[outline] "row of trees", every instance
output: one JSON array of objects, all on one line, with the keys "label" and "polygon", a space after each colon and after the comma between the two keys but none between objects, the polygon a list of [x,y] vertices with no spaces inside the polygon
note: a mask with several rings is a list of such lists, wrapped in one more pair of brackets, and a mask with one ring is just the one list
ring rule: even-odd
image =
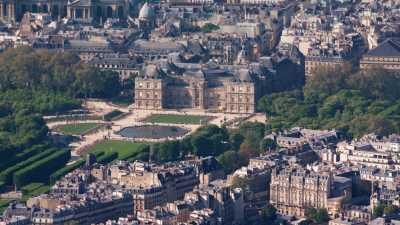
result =
[{"label": "row of trees", "polygon": [[8,50],[0,55],[0,91],[4,91],[17,89],[30,90],[44,90],[48,92],[53,92],[66,94],[67,96],[84,98],[91,97],[96,97],[105,98],[117,96],[120,91],[120,85],[118,73],[107,71],[102,71],[91,67],[81,62],[78,56],[70,53],[56,53],[45,50],[36,50],[24,47],[15,49]]},{"label": "row of trees", "polygon": [[208,125],[200,128],[190,135],[179,141],[168,141],[161,143],[154,144],[151,146],[144,146],[141,156],[134,155],[135,158],[145,158],[149,154],[152,161],[162,162],[175,161],[180,159],[189,154],[192,154],[198,156],[216,156],[219,162],[223,165],[225,172],[230,173],[241,166],[246,165],[250,157],[256,156],[265,151],[276,147],[276,143],[271,143],[271,140],[264,140],[265,124],[261,123],[244,123],[236,130],[229,130],[224,127],[219,127],[215,125]]},{"label": "row of trees", "polygon": [[62,149],[64,150],[59,150],[45,158],[42,159],[14,173],[13,180],[14,184],[18,187],[22,187],[24,185],[34,181],[42,181],[48,183],[49,181],[49,177],[53,170],[57,170],[63,167],[69,161],[70,157],[70,151],[66,149]]},{"label": "row of trees", "polygon": [[374,209],[373,212],[373,216],[374,218],[378,217],[385,216],[389,218],[396,217],[394,216],[399,216],[400,212],[400,208],[396,206],[383,203],[379,203]]},{"label": "row of trees", "polygon": [[374,132],[383,135],[400,131],[400,88],[400,74],[383,70],[372,70],[355,72],[350,70],[339,69],[337,70],[321,71],[309,79],[303,90],[296,90],[287,92],[277,93],[265,96],[258,102],[258,108],[268,114],[268,129],[274,130],[278,130],[295,126],[301,126],[318,129],[322,128],[326,129],[337,128],[341,130],[350,137],[358,137],[370,132]]},{"label": "row of trees", "polygon": [[[68,53],[57,53],[44,50],[37,50],[25,48],[10,49],[0,55],[0,160],[1,182],[5,185],[15,184],[20,186],[32,181],[43,181],[48,182],[49,175],[66,164],[68,152],[59,149],[49,150],[54,144],[48,135],[48,129],[42,117],[43,115],[56,114],[81,107],[81,98],[93,97],[108,98],[117,96],[121,91],[118,74],[113,72],[97,70],[82,63],[78,56]],[[51,160],[41,161],[54,154],[48,151],[65,154],[60,160],[55,159],[56,165]],[[39,173],[40,177],[34,176]]]}]

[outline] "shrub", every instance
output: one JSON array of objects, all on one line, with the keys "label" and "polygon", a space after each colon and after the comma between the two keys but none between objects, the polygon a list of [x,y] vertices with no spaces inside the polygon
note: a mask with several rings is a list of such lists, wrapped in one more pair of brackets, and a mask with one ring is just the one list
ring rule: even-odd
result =
[{"label": "shrub", "polygon": [[53,147],[52,149],[48,149],[26,160],[19,163],[14,166],[8,168],[2,172],[0,174],[0,180],[3,181],[8,184],[12,182],[12,177],[15,172],[28,166],[31,165],[36,162],[43,158],[44,158],[54,153],[55,149]]},{"label": "shrub", "polygon": [[67,174],[80,167],[85,163],[85,161],[81,159],[72,164],[62,168],[56,171],[50,175],[50,184],[53,184],[59,179]]},{"label": "shrub", "polygon": [[62,167],[67,163],[70,158],[70,151],[66,149],[62,149],[26,167],[14,173],[13,180],[14,184],[18,187],[20,187],[31,182],[36,181],[40,181],[49,182],[49,175],[54,171]]},{"label": "shrub", "polygon": [[117,117],[123,114],[123,112],[118,110],[114,110],[110,112],[106,114],[105,114],[103,119],[106,121],[111,121]]},{"label": "shrub", "polygon": [[113,153],[106,154],[102,156],[97,159],[97,162],[103,164],[107,164],[118,158],[118,153],[116,152],[111,152]]}]

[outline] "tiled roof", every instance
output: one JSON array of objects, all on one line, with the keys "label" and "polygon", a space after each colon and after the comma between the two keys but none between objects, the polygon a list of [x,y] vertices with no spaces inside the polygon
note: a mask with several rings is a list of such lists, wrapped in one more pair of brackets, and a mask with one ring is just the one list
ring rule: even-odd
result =
[{"label": "tiled roof", "polygon": [[375,48],[369,51],[366,55],[367,56],[372,56],[377,57],[377,56],[396,57],[400,57],[400,41],[392,39],[388,39],[382,43]]}]

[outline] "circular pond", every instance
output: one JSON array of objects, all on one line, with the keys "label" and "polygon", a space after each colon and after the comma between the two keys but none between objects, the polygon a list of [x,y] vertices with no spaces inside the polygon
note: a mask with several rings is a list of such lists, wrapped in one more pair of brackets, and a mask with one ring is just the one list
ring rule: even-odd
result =
[{"label": "circular pond", "polygon": [[184,128],[173,126],[150,125],[149,125],[146,125],[142,126],[138,126],[126,127],[117,132],[120,135],[124,137],[133,138],[144,138],[155,139],[171,137],[171,138],[176,137],[182,136],[189,132],[189,130]]}]

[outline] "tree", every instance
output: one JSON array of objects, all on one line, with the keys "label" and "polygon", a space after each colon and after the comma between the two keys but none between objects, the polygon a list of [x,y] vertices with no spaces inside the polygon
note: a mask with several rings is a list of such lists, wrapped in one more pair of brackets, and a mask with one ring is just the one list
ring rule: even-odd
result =
[{"label": "tree", "polygon": [[250,137],[246,139],[245,140],[240,146],[239,154],[243,157],[247,159],[254,157],[259,155],[258,150],[259,148],[258,141],[255,140],[254,137]]},{"label": "tree", "polygon": [[373,217],[375,218],[383,216],[384,210],[384,209],[386,206],[385,204],[381,203],[379,203],[373,210]]},{"label": "tree", "polygon": [[326,222],[329,221],[329,217],[328,212],[325,208],[318,209],[312,208],[310,208],[306,210],[305,214],[307,218],[307,219],[312,220],[314,223],[321,224]]},{"label": "tree", "polygon": [[162,162],[175,161],[179,159],[180,148],[179,143],[178,141],[167,141],[157,145],[156,151],[157,153],[157,161]]},{"label": "tree", "polygon": [[399,214],[400,212],[399,208],[397,206],[391,205],[386,205],[384,208],[383,212],[385,216],[390,218],[395,216]]},{"label": "tree", "polygon": [[200,156],[208,156],[212,154],[212,150],[211,149],[209,149],[213,147],[210,142],[208,138],[204,135],[196,135],[191,138],[191,143],[193,147],[193,151],[195,155]]},{"label": "tree", "polygon": [[232,182],[231,184],[232,188],[241,188],[244,192],[248,190],[248,180],[245,178],[240,177],[236,176],[234,178],[233,176]]},{"label": "tree", "polygon": [[232,173],[235,170],[246,164],[246,162],[238,153],[238,152],[230,150],[231,151],[227,151],[222,154],[217,158],[223,167],[226,174]]},{"label": "tree", "polygon": [[221,29],[220,28],[219,26],[212,23],[208,23],[204,24],[201,28],[201,31],[204,33],[209,33],[215,30]]},{"label": "tree", "polygon": [[261,219],[264,225],[265,224],[271,224],[277,219],[276,208],[274,207],[270,204],[269,204],[264,208],[262,209],[261,214]]},{"label": "tree", "polygon": [[260,148],[261,151],[265,151],[268,150],[268,151],[272,150],[276,150],[277,146],[276,140],[275,142],[273,139],[266,138],[261,141]]},{"label": "tree", "polygon": [[320,209],[319,209],[315,217],[315,222],[319,224],[324,223],[329,221],[329,218],[328,211],[324,208]]},{"label": "tree", "polygon": [[234,150],[239,150],[240,146],[243,142],[244,140],[244,136],[239,133],[240,132],[234,131],[233,133],[232,131],[229,137],[229,140],[231,144],[231,148]]},{"label": "tree", "polygon": [[277,131],[295,126],[299,126],[314,129],[337,129],[343,131],[348,138],[359,137],[365,134],[373,132],[380,135],[386,135],[400,131],[400,123],[398,117],[400,110],[400,89],[395,87],[400,87],[400,73],[381,70],[364,71],[356,72],[351,69],[339,68],[333,70],[324,68],[324,69],[308,80],[304,90],[298,90],[280,93],[275,93],[262,97],[259,102],[258,108],[266,112],[268,116],[267,127],[272,131]]}]

